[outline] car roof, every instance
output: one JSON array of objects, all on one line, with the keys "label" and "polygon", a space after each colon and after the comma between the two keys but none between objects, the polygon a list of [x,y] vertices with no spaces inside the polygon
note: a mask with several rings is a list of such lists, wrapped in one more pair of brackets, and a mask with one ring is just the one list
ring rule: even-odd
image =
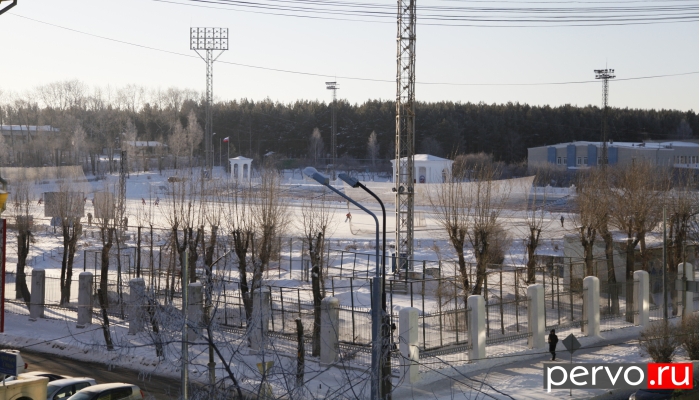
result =
[{"label": "car roof", "polygon": [[80,392],[99,392],[104,390],[122,387],[135,387],[139,388],[136,385],[127,383],[107,383],[103,384],[100,384],[87,387],[81,390]]},{"label": "car roof", "polygon": [[66,385],[76,383],[88,381],[94,381],[94,379],[93,378],[85,377],[73,377],[69,378],[56,380],[53,381],[48,383],[52,385],[62,384]]}]

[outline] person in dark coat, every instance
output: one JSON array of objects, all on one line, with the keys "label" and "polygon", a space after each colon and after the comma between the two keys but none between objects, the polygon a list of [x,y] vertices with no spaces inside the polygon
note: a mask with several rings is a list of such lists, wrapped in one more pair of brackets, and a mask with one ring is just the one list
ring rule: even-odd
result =
[{"label": "person in dark coat", "polygon": [[554,361],[556,357],[556,345],[559,341],[554,329],[552,329],[548,337],[549,349],[549,350],[552,355],[552,361]]}]

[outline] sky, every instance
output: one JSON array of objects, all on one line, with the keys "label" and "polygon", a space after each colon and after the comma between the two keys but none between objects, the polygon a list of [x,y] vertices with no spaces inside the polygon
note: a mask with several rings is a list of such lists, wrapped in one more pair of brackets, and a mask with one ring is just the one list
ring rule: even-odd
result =
[{"label": "sky", "polygon": [[[380,23],[304,18],[253,13],[221,5],[187,0],[158,1],[150,0],[30,0],[18,0],[18,5],[0,17],[0,91],[19,94],[46,83],[76,79],[92,86],[118,88],[132,83],[150,89],[176,87],[205,91],[205,63],[189,47],[189,27],[225,27],[229,29],[229,47],[214,64],[214,92],[216,100],[265,99],[287,103],[299,100],[332,100],[324,82],[336,80],[339,84],[338,97],[358,104],[370,99],[394,100],[396,89],[396,19],[382,18]],[[601,105],[602,84],[595,81],[594,69],[614,68],[617,79],[610,82],[609,104],[614,107],[698,110],[699,35],[697,18],[691,22],[619,26],[498,28],[457,26],[434,26],[422,23],[419,9],[416,37],[416,101],[439,101],[500,103],[515,102],[537,105]],[[494,3],[465,0],[425,0],[417,5],[460,6],[490,6]],[[512,0],[502,2],[504,7],[568,7],[574,2],[566,0],[545,4]],[[597,0],[579,0],[607,5],[636,6],[664,4],[657,0],[608,2]],[[504,84],[579,82],[593,82],[559,85],[532,85],[510,86]],[[696,72],[688,75],[649,79],[621,79]],[[385,0],[356,0],[393,6],[397,3]],[[691,0],[676,3],[698,5]]]}]

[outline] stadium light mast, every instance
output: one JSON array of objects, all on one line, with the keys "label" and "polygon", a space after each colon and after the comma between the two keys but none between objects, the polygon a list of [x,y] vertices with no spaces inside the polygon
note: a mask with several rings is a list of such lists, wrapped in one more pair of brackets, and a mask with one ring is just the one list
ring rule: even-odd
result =
[{"label": "stadium light mast", "polygon": [[339,84],[336,82],[326,82],[326,87],[328,90],[332,90],[333,101],[332,104],[332,119],[331,142],[331,162],[332,166],[331,173],[331,179],[334,180],[336,179],[336,119],[336,110],[337,106],[336,97],[336,91],[339,90]]},{"label": "stadium light mast", "polygon": [[[204,137],[205,149],[205,167],[204,169],[206,176],[211,177],[211,173],[213,168],[213,145],[212,141],[213,127],[212,115],[213,97],[213,64],[224,51],[228,49],[228,28],[208,28],[199,27],[195,28],[190,28],[190,48],[196,52],[206,63],[206,111]],[[216,57],[213,57],[213,51],[221,51]],[[205,55],[200,54],[200,51],[204,51]]]},{"label": "stadium light mast", "polygon": [[608,81],[615,78],[614,69],[607,69],[594,70],[596,79],[601,79],[603,83],[602,106],[603,104],[602,127],[601,138],[602,146],[601,163],[604,169],[608,164],[607,144],[608,140],[608,91],[609,85]]}]

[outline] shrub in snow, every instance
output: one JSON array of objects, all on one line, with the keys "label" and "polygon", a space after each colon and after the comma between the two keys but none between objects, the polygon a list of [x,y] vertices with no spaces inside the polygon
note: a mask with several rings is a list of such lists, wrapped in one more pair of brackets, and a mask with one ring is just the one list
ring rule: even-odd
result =
[{"label": "shrub in snow", "polygon": [[698,314],[694,313],[692,316],[686,317],[683,320],[677,332],[677,338],[680,345],[686,352],[688,356],[691,360],[698,360],[699,354],[699,334],[698,327],[699,321]]},{"label": "shrub in snow", "polygon": [[639,339],[639,344],[643,354],[647,354],[656,363],[671,363],[677,351],[678,345],[677,336],[672,326],[666,321],[654,321],[646,328],[642,332]]}]

